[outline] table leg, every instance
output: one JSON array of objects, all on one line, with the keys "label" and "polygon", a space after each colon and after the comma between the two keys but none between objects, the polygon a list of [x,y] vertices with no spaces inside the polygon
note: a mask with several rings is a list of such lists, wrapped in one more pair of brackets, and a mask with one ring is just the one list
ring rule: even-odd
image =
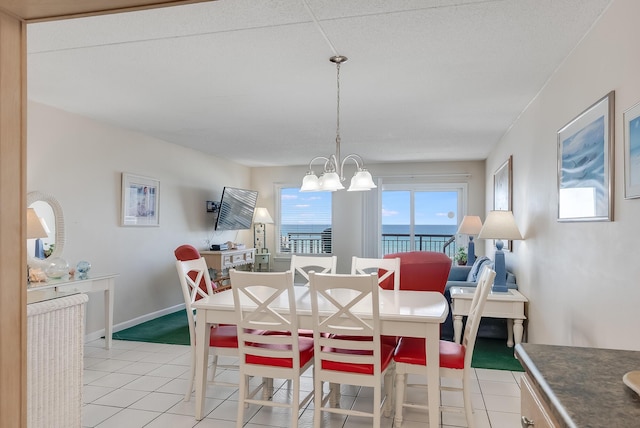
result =
[{"label": "table leg", "polygon": [[515,343],[516,344],[517,344],[521,343],[523,336],[523,320],[521,319],[514,319],[513,322],[513,335]]},{"label": "table leg", "polygon": [[105,306],[105,349],[110,349],[112,345],[113,321],[113,314],[114,300],[115,286],[114,288],[115,278],[108,278],[105,290],[104,302]]},{"label": "table leg", "polygon": [[454,342],[459,344],[460,343],[461,343],[462,324],[463,316],[461,315],[454,315],[453,319],[454,335]]},{"label": "table leg", "polygon": [[196,358],[195,385],[195,419],[200,421],[203,417],[204,405],[207,380],[207,373],[209,346],[209,339],[207,336],[207,332],[211,326],[205,322],[206,311],[196,323],[196,338],[195,343]]},{"label": "table leg", "polygon": [[514,338],[513,319],[507,319],[507,346],[509,347],[513,347],[514,345],[513,336]]},{"label": "table leg", "polygon": [[440,427],[440,370],[439,353],[440,323],[427,323],[426,341],[427,369],[429,420],[429,427],[435,428]]}]

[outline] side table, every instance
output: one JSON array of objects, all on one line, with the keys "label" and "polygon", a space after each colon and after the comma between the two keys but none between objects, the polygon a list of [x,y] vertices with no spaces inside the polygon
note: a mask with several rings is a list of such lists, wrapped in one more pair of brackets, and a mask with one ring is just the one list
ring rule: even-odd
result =
[{"label": "side table", "polygon": [[[505,293],[497,293],[491,292],[488,296],[482,315],[484,317],[499,318],[503,318],[507,319],[508,336],[507,339],[507,346],[512,347],[516,344],[521,343],[524,331],[523,322],[526,318],[525,313],[525,304],[529,300],[517,290],[510,289]],[[462,332],[462,317],[468,315],[469,310],[475,291],[475,287],[451,287],[450,292],[452,303],[452,308],[454,331],[454,342],[460,343]]]},{"label": "side table", "polygon": [[268,272],[270,271],[270,253],[256,253],[255,255],[254,270],[257,272],[265,271]]}]

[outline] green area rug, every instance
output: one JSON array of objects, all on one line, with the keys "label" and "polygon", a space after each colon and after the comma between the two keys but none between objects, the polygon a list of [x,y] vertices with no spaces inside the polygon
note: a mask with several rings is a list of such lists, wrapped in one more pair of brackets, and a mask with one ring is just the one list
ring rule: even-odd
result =
[{"label": "green area rug", "polygon": [[[140,324],[113,334],[113,339],[147,342],[186,345],[190,345],[187,316],[184,310],[166,315]],[[516,371],[525,371],[513,354],[513,348],[506,347],[506,341],[499,339],[478,338],[476,344],[472,361],[472,366],[476,368],[483,368]]]}]

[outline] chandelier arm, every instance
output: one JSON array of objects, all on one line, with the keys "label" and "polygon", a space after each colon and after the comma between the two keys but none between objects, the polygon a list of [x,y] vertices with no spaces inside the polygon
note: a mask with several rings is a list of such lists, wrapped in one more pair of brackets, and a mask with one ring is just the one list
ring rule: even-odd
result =
[{"label": "chandelier arm", "polygon": [[340,172],[341,180],[344,181],[345,179],[343,174],[345,162],[350,159],[351,160],[355,163],[357,167],[357,171],[359,171],[364,167],[364,163],[360,155],[353,153],[348,155],[343,159],[341,163]]},{"label": "chandelier arm", "polygon": [[327,162],[330,162],[330,159],[324,156],[315,156],[309,163],[309,171],[312,171],[312,165],[315,161],[320,159],[324,161],[325,163],[325,170]]}]

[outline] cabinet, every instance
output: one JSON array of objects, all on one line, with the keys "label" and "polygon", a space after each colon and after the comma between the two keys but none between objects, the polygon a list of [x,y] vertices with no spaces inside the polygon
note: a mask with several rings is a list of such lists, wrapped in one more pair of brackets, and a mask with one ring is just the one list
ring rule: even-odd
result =
[{"label": "cabinet", "polygon": [[247,249],[240,249],[220,251],[201,251],[200,254],[204,257],[208,267],[216,270],[216,275],[224,275],[231,268],[247,265],[251,269],[255,261],[255,248],[249,248]]},{"label": "cabinet", "polygon": [[527,373],[521,376],[521,424],[523,428],[529,427],[542,428],[555,428],[560,426],[552,415],[550,410],[541,397],[540,393]]}]

